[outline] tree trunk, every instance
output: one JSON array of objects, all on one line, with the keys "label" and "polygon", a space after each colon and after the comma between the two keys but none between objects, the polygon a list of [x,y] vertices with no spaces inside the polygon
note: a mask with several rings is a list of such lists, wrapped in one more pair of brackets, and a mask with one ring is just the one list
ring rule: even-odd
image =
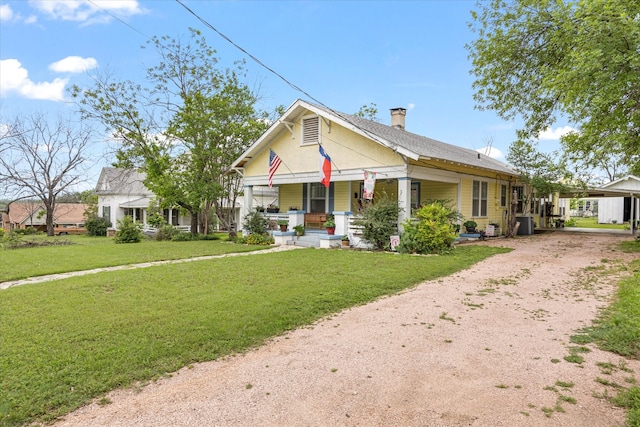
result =
[{"label": "tree trunk", "polygon": [[191,215],[191,220],[190,229],[191,233],[196,234],[198,233],[198,212],[196,212],[190,211]]},{"label": "tree trunk", "polygon": [[516,213],[518,201],[517,197],[517,193],[515,190],[512,195],[511,205],[509,214],[508,219],[508,226],[507,230],[506,237],[513,237],[517,234],[518,227],[516,227]]}]

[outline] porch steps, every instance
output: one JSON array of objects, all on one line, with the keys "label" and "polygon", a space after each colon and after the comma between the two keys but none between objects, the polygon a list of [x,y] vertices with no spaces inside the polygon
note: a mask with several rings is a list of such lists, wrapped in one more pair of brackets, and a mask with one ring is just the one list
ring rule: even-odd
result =
[{"label": "porch steps", "polygon": [[320,248],[320,239],[319,234],[315,233],[307,233],[302,236],[292,236],[290,240],[287,240],[287,245],[305,247],[313,247]]}]

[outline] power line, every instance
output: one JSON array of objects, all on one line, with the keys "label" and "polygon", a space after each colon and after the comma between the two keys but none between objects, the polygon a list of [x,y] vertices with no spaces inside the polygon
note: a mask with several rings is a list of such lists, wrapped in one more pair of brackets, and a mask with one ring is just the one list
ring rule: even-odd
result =
[{"label": "power line", "polygon": [[377,136],[372,134],[367,130],[358,125],[343,114],[333,109],[311,95],[268,66],[259,59],[240,46],[187,6],[180,0],[175,1],[182,6],[186,10],[202,23],[228,42],[246,55],[258,64],[279,78],[296,91],[300,92],[319,105],[323,107],[361,131],[372,139],[380,142]]},{"label": "power line", "polygon": [[283,76],[265,64],[259,59],[247,51],[232,40],[216,28],[203,18],[201,17],[187,6],[180,0],[175,0],[179,4],[203,24],[215,32],[224,39],[261,66],[279,78],[292,88],[297,91],[302,93],[315,102],[327,108],[329,108],[320,101],[296,85],[291,82]]}]

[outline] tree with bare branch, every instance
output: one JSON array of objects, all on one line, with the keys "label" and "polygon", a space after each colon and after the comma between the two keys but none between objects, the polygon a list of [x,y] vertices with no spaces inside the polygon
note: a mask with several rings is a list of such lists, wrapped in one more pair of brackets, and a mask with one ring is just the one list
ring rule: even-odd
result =
[{"label": "tree with bare branch", "polygon": [[3,126],[0,137],[0,186],[9,200],[20,200],[26,198],[37,198],[46,210],[47,235],[52,236],[54,232],[54,215],[57,197],[82,182],[88,160],[88,151],[90,147],[92,131],[84,126],[77,126],[61,117],[50,123],[43,113],[21,117],[17,117]]}]

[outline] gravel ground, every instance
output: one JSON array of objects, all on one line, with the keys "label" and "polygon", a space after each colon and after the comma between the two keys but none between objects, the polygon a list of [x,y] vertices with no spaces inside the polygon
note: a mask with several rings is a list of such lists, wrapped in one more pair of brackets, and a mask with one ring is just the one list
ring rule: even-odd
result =
[{"label": "gravel ground", "polygon": [[[638,256],[613,250],[613,243],[633,238],[628,235],[552,233],[513,239],[498,239],[480,243],[515,248],[511,253],[494,256],[460,273],[438,280],[426,282],[405,292],[345,311],[277,338],[259,348],[243,354],[182,369],[167,378],[134,389],[118,390],[108,394],[109,405],[90,404],[63,418],[55,426],[521,426],[623,426],[626,412],[595,396],[606,392],[615,396],[615,390],[595,380],[601,378],[624,385],[640,372],[640,362],[591,348],[583,364],[569,363],[562,358],[569,355],[569,337],[594,319],[599,309],[607,305],[615,290],[614,283],[619,276],[588,267],[616,267]],[[597,365],[600,361],[626,367],[605,375]],[[556,408],[548,417],[542,408]],[[561,396],[575,399],[575,403],[560,400]],[[558,386],[559,382],[575,384],[570,387]]]}]

